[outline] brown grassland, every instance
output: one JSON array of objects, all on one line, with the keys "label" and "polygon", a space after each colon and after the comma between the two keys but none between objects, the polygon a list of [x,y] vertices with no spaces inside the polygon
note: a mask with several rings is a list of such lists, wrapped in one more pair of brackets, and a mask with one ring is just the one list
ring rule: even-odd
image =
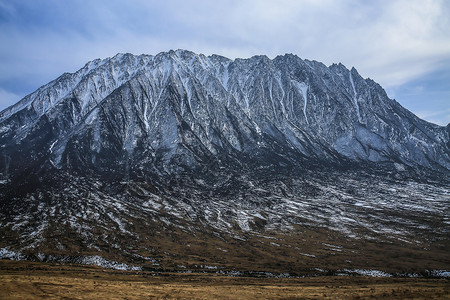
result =
[{"label": "brown grassland", "polygon": [[370,299],[376,298],[403,299],[450,299],[450,281],[445,279],[391,278],[379,278],[344,276],[330,276],[299,278],[269,278],[237,277],[200,273],[163,273],[156,275],[149,272],[132,272],[108,270],[92,266],[64,265],[18,261],[0,260],[0,299],[36,299],[40,298],[53,299],[236,299]]}]

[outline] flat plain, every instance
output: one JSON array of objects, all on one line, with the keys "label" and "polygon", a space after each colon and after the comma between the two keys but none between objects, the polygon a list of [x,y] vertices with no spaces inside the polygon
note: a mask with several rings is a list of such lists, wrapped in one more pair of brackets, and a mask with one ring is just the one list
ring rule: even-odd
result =
[{"label": "flat plain", "polygon": [[65,265],[20,261],[0,260],[0,299],[171,299],[329,299],[375,299],[379,298],[398,299],[450,299],[450,280],[446,279],[418,278],[381,278],[350,276],[328,276],[297,278],[262,278],[241,276],[237,277],[220,275],[215,273],[170,273],[137,272],[108,270],[93,266]]}]

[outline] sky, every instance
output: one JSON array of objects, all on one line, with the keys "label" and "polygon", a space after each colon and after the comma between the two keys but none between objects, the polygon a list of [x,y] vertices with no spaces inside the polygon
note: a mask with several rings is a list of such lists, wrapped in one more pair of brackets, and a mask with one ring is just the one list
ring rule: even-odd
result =
[{"label": "sky", "polygon": [[293,53],[304,59],[316,60],[328,65],[341,62],[348,68],[355,67],[364,78],[369,77],[382,85],[390,97],[395,99],[418,116],[439,125],[447,125],[450,121],[450,0],[227,0],[59,0],[0,0],[0,111],[13,104],[28,94],[66,72],[74,72],[95,58],[107,58],[119,53],[148,54],[152,55],[172,49],[185,49],[206,55],[217,54],[232,58],[246,58],[256,55],[264,54],[271,58],[288,53]]}]

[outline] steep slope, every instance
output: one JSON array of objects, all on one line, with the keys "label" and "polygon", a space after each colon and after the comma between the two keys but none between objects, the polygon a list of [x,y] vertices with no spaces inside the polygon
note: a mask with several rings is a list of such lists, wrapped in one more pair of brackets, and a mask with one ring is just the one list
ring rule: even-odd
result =
[{"label": "steep slope", "polygon": [[[292,263],[289,258],[302,256],[298,249],[305,240],[317,242],[308,259],[343,251],[338,267],[355,252],[322,245],[345,240],[358,244],[360,257],[376,255],[385,245],[367,247],[368,241],[389,242],[393,254],[405,242],[421,253],[424,247],[430,249],[430,268],[437,268],[450,230],[448,217],[450,158],[448,129],[421,120],[389,98],[378,84],[339,64],[328,67],[319,62],[304,60],[289,54],[271,60],[264,56],[232,60],[216,55],[206,57],[182,49],[153,56],[122,54],[103,60],[94,60],[73,74],[66,73],[0,113],[1,234],[3,247],[33,255],[84,255],[98,253],[120,260],[136,258],[133,251],[149,256],[172,252],[178,259],[160,258],[168,265],[175,265],[187,257],[198,263],[201,255],[214,262],[214,253],[205,253],[205,248],[189,249],[186,245],[200,239],[213,248],[234,252],[223,264],[235,268],[238,248],[229,247],[228,239],[254,249],[250,257],[269,257],[282,244],[275,242],[260,243],[255,240],[261,234],[285,241],[286,256],[281,271]],[[372,266],[385,268],[382,259]],[[367,267],[359,260],[354,267]],[[254,265],[258,270],[267,265]]]},{"label": "steep slope", "polygon": [[[36,131],[43,146],[33,145],[33,152],[50,152],[44,159],[59,168],[65,165],[60,160],[69,154],[65,147],[74,147],[71,143],[84,141],[83,150],[77,155],[84,157],[84,163],[94,168],[102,163],[95,159],[113,151],[115,159],[147,151],[165,150],[164,159],[169,159],[178,152],[191,151],[184,156],[214,156],[219,152],[253,153],[257,148],[265,148],[272,139],[290,148],[295,156],[313,158],[323,161],[337,162],[344,160],[399,163],[409,166],[422,166],[447,172],[450,167],[448,133],[444,128],[422,121],[387,97],[381,87],[369,79],[363,80],[354,68],[350,71],[340,64],[327,68],[321,63],[304,61],[293,55],[279,56],[272,61],[263,56],[233,61],[217,56],[206,57],[182,50],[154,56],[118,55],[111,59],[91,62],[75,74],[65,74],[1,113],[1,141],[4,146],[4,157],[12,157],[15,153],[9,153],[10,144],[28,144]],[[1,168],[5,180],[18,157],[11,164]],[[22,150],[27,145],[19,145]]]}]

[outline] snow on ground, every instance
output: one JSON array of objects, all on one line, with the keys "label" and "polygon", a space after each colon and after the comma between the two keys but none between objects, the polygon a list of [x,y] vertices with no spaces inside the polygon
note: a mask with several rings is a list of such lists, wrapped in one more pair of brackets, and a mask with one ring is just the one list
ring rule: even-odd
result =
[{"label": "snow on ground", "polygon": [[392,275],[388,273],[382,271],[376,270],[355,269],[352,270],[348,269],[344,269],[344,271],[350,274],[354,274],[353,273],[364,276],[373,277],[392,277]]}]

